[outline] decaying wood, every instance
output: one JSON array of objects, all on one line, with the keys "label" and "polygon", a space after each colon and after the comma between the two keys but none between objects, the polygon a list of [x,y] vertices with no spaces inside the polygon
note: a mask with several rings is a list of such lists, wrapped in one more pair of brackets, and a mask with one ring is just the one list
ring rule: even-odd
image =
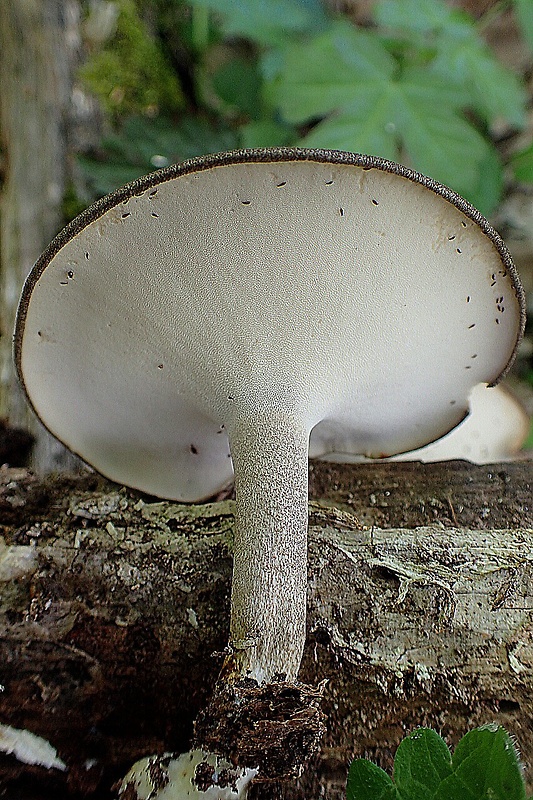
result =
[{"label": "decaying wood", "polygon": [[[442,466],[404,463],[342,466],[313,463],[310,472],[311,485],[307,643],[301,677],[310,684],[328,678],[324,706],[329,726],[321,757],[297,783],[278,790],[285,800],[343,799],[347,765],[354,755],[370,756],[389,769],[395,748],[405,732],[421,724],[434,726],[453,744],[469,727],[495,720],[506,725],[520,744],[530,786],[533,778],[533,523],[531,461],[480,467],[454,462]],[[12,756],[0,756],[0,787],[20,800],[112,797],[111,786],[137,758],[150,752],[187,749],[194,717],[210,695],[228,636],[233,500],[193,506],[164,503],[126,491],[93,475],[75,479],[64,477],[42,483],[22,469],[1,469],[0,478],[0,723],[34,732],[53,744],[67,771],[25,765]],[[273,788],[257,788],[256,797],[275,797]]]}]

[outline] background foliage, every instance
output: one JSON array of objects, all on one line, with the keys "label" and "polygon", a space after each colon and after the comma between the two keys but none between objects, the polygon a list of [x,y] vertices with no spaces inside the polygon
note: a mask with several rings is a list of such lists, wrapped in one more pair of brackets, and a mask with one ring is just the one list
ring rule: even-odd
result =
[{"label": "background foliage", "polygon": [[[318,0],[194,0],[187,4],[174,0],[96,0],[88,6],[86,30],[99,30],[98,19],[115,17],[102,36],[93,37],[91,55],[80,76],[88,89],[98,95],[109,114],[110,130],[97,154],[82,162],[95,194],[103,194],[130,178],[183,158],[228,148],[291,145],[340,149],[369,153],[402,162],[452,187],[489,215],[502,198],[505,163],[497,144],[495,131],[518,132],[525,126],[527,99],[523,79],[501,64],[482,37],[486,16],[477,20],[440,0],[380,0],[372,5],[370,22],[363,27],[346,15],[332,12]],[[517,180],[533,181],[533,143],[527,142],[507,164]],[[513,0],[514,13],[525,41],[533,48],[533,0]],[[499,3],[488,14],[504,13],[508,4]]]}]

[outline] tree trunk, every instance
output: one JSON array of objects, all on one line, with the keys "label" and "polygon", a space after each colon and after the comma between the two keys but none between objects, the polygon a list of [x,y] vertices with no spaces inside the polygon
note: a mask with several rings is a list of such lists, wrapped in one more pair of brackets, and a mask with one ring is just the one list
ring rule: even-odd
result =
[{"label": "tree trunk", "polygon": [[[372,757],[388,770],[399,739],[417,725],[432,725],[452,744],[469,728],[491,721],[503,723],[518,739],[531,792],[533,781],[533,707],[533,552],[532,463],[524,462],[477,467],[465,463],[334,465],[315,463],[311,465],[307,642],[300,679],[312,684],[328,678],[324,706],[329,726],[321,756],[295,784],[255,788],[254,797],[290,800],[343,799],[348,762],[355,756]],[[228,637],[233,513],[233,500],[190,506],[158,502],[108,483],[94,475],[76,479],[64,477],[43,484],[23,470],[0,471],[0,531],[6,544],[0,552],[0,684],[0,723],[41,735],[55,747],[67,770],[24,764],[12,755],[0,755],[0,785],[20,800],[112,798],[111,786],[142,754],[188,749],[193,719],[212,691]]]},{"label": "tree trunk", "polygon": [[0,124],[3,170],[3,184],[0,204],[0,418],[8,418],[11,425],[31,431],[37,438],[32,464],[40,472],[74,464],[63,448],[45,432],[29,408],[18,385],[12,360],[11,342],[17,305],[23,283],[36,258],[63,225],[63,202],[72,172],[71,141],[75,118],[72,101],[73,71],[79,56],[79,5],[77,0],[6,0],[0,4]]}]

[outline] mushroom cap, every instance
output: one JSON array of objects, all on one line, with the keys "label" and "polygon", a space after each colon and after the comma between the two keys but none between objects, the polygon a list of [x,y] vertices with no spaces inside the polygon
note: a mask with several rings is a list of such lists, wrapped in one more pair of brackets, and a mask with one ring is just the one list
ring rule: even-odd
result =
[{"label": "mushroom cap", "polygon": [[105,476],[163,498],[192,501],[209,497],[232,481],[232,466],[226,429],[273,409],[301,418],[310,431],[322,419],[350,429],[355,450],[371,458],[413,450],[444,435],[464,419],[473,385],[496,383],[513,359],[524,324],[524,295],[509,255],[498,234],[470,204],[444,186],[392,162],[340,151],[286,149],[236,151],[203,157],[146,176],[93,204],[58,235],[31,271],[22,294],[15,331],[15,358],[20,379],[38,417],[54,435]]},{"label": "mushroom cap", "polygon": [[[417,450],[394,456],[390,460],[431,462],[463,459],[480,465],[514,459],[529,434],[530,418],[524,407],[504,385],[489,387],[481,383],[471,391],[469,415],[455,428],[442,438]],[[343,432],[326,423],[319,423],[312,431],[310,441],[310,457],[339,463],[360,462],[365,459],[357,453],[351,453],[352,446],[349,434],[347,439],[343,438]]]}]

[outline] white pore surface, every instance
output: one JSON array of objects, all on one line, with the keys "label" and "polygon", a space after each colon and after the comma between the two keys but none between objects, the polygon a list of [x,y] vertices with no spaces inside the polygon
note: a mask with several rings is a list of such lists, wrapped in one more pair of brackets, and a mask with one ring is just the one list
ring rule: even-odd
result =
[{"label": "white pore surface", "polygon": [[[417,450],[392,457],[391,460],[404,460],[429,462],[462,459],[479,464],[499,462],[511,459],[518,453],[529,433],[529,416],[519,402],[503,386],[489,387],[482,383],[472,390],[469,416],[448,434],[435,442]],[[363,460],[361,455],[352,452],[351,431],[344,431],[333,424],[320,423],[312,430],[310,442],[310,456],[323,460],[344,463]]]},{"label": "white pore surface", "polygon": [[322,419],[350,428],[353,448],[364,455],[379,457],[414,449],[447,433],[465,417],[472,386],[493,381],[511,358],[519,326],[519,303],[495,245],[472,220],[439,195],[401,176],[351,165],[294,161],[290,162],[227,164],[168,180],[111,209],[63,246],[36,282],[29,303],[20,360],[26,388],[38,414],[52,432],[105,476],[159,496],[188,501],[206,498],[231,481],[232,467],[225,429],[262,410],[287,408],[301,417],[310,431]]},{"label": "white pore surface", "polygon": [[231,765],[212,754],[207,754],[198,749],[183,754],[176,758],[168,756],[154,756],[142,759],[134,765],[122,783],[119,796],[128,790],[128,798],[134,788],[138,800],[185,800],[189,798],[200,800],[245,800],[249,783],[258,772],[255,770],[242,770],[242,776],[237,779],[234,787],[220,787],[214,786],[205,791],[198,791],[192,783],[196,767],[203,761],[217,767],[220,772]]}]

